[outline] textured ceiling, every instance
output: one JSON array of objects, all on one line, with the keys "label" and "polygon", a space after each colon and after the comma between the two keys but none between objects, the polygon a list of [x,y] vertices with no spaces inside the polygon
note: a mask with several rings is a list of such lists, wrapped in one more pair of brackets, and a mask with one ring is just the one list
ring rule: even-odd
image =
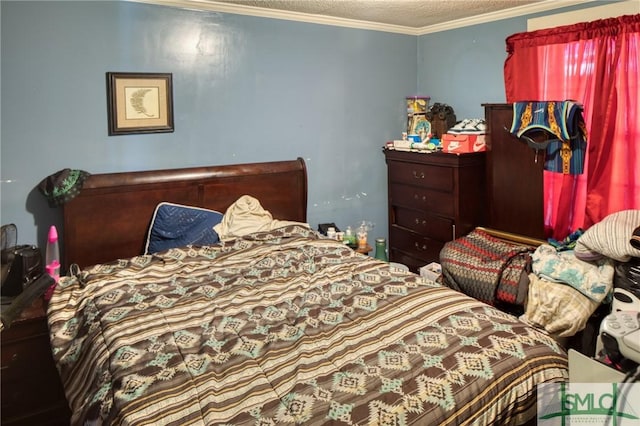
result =
[{"label": "textured ceiling", "polygon": [[[497,12],[502,12],[536,3],[549,3],[549,0],[216,0],[211,3],[222,3],[273,10],[301,13],[334,18],[339,18],[383,24],[407,27],[416,29]],[[561,1],[553,0],[558,7]]]}]

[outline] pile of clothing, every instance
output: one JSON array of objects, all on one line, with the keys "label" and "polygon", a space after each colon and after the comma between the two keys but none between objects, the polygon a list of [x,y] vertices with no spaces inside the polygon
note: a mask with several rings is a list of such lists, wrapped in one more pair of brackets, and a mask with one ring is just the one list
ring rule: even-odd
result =
[{"label": "pile of clothing", "polygon": [[551,334],[568,337],[583,329],[589,318],[602,303],[611,303],[615,295],[616,269],[640,257],[640,245],[635,241],[640,232],[640,210],[625,210],[611,214],[579,235],[572,250],[564,250],[548,245],[541,245],[532,256],[533,262],[526,310],[521,319],[533,325],[543,328]]},{"label": "pile of clothing", "polygon": [[552,241],[534,248],[500,241],[480,230],[475,230],[466,236],[447,243],[440,253],[443,284],[497,307],[503,302],[524,307],[520,319],[557,337],[570,337],[583,330],[592,315],[602,304],[610,304],[615,296],[614,287],[616,267],[640,259],[640,210],[624,210],[610,215],[585,231],[579,230],[562,242]]},{"label": "pile of clothing", "polygon": [[560,251],[548,243],[538,247],[532,256],[532,271],[529,275],[529,288],[525,313],[521,316],[522,320],[536,327],[545,329],[551,335],[562,337],[570,337],[584,329],[590,317],[602,303],[610,303],[614,272],[614,261],[606,257],[590,262],[579,259],[573,250]]}]

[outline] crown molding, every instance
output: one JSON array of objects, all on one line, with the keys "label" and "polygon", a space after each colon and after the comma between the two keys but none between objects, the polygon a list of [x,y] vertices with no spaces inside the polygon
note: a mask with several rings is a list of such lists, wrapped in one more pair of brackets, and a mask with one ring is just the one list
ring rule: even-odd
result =
[{"label": "crown molding", "polygon": [[581,22],[588,22],[596,20],[616,17],[624,15],[631,15],[640,13],[640,1],[636,0],[627,0],[618,2],[598,2],[591,7],[577,10],[562,12],[551,15],[541,16],[543,17],[528,18],[527,31],[534,31],[542,29],[575,24]]},{"label": "crown molding", "polygon": [[418,35],[421,35],[456,29],[468,26],[480,24],[502,20],[530,14],[538,13],[581,4],[586,4],[597,0],[546,0],[544,1],[525,5],[494,12],[487,13],[468,18],[454,20],[440,24],[422,27],[417,30]]},{"label": "crown molding", "polygon": [[468,18],[453,20],[445,23],[432,25],[418,28],[327,16],[249,6],[205,0],[124,0],[131,2],[173,7],[190,10],[219,12],[309,23],[403,34],[416,36],[450,30],[473,25],[496,21],[570,6],[592,2],[597,0],[547,0],[540,2],[516,7],[500,11],[483,14]]},{"label": "crown molding", "polygon": [[125,0],[125,1],[175,7],[190,10],[219,12],[285,20],[318,24],[343,27],[413,35],[419,35],[419,29],[399,25],[395,25],[327,16],[280,10],[233,4],[206,0]]}]

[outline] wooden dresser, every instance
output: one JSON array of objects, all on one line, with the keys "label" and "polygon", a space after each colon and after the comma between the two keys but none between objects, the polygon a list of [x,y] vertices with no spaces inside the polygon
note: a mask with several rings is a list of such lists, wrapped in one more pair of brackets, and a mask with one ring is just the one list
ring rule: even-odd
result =
[{"label": "wooden dresser", "polygon": [[486,208],[485,201],[485,153],[453,154],[438,152],[428,154],[388,150],[384,150],[388,171],[389,245],[389,257],[390,261],[404,264],[417,273],[420,267],[432,262],[439,262],[439,255],[444,243],[467,234],[475,227],[483,224]]},{"label": "wooden dresser", "polygon": [[14,321],[9,328],[0,332],[1,344],[1,366],[0,381],[1,401],[0,422],[3,426],[8,425],[69,425],[70,414],[58,373],[55,367],[51,352],[44,303],[42,299],[37,299],[32,306],[24,310],[19,318]]}]

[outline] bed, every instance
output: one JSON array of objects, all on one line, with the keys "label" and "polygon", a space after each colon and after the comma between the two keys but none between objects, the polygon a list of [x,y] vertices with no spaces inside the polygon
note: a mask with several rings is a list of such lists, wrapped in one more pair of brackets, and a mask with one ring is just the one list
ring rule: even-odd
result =
[{"label": "bed", "polygon": [[[307,180],[304,160],[299,160],[170,170],[91,175],[78,196],[64,206],[63,259],[71,273],[61,279],[47,307],[52,350],[72,413],[72,424],[198,424],[251,425],[296,424],[535,424],[537,384],[568,381],[567,354],[552,338],[503,312],[428,279],[357,252],[312,230],[306,222]],[[215,210],[229,219],[239,201],[249,195],[281,225],[229,238],[223,231],[218,244],[176,247],[151,254],[143,254],[151,220],[158,203],[168,202]]]}]

